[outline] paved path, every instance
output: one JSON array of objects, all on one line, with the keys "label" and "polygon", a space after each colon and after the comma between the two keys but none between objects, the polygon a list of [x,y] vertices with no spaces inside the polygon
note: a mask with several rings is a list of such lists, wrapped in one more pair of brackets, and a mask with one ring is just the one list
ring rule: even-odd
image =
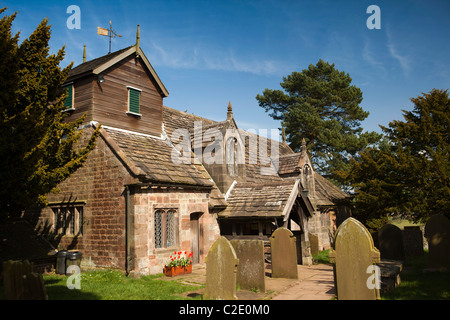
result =
[{"label": "paved path", "polygon": [[[329,300],[335,297],[335,293],[333,273],[333,267],[329,265],[320,264],[309,266],[298,266],[298,279],[271,278],[270,275],[270,270],[266,270],[269,274],[265,279],[266,283],[266,293],[259,293],[241,290],[236,293],[239,300],[257,300],[262,299],[285,300]],[[162,278],[165,280],[172,281],[170,280],[178,281],[189,284],[198,285],[204,284],[206,279],[205,274],[206,270],[205,265],[194,265],[192,274],[171,278]],[[204,289],[187,293],[187,295],[194,296],[198,294],[203,294]]]},{"label": "paved path", "polygon": [[320,264],[319,265],[305,266],[298,266],[298,270],[299,280],[295,283],[281,291],[277,295],[271,298],[274,300],[330,300],[335,296],[335,292],[333,272],[333,267],[328,265]]}]

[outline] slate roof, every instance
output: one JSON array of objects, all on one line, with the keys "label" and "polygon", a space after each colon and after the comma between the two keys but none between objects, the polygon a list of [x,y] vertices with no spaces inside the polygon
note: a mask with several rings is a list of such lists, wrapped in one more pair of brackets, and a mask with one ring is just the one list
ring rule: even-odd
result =
[{"label": "slate roof", "polygon": [[69,73],[68,82],[93,74],[99,74],[105,70],[106,70],[118,62],[128,57],[133,53],[137,55],[143,62],[147,69],[151,74],[153,79],[156,83],[156,86],[162,96],[167,97],[169,93],[162,82],[154,69],[146,57],[144,53],[140,47],[136,47],[136,44],[131,46],[127,47],[100,57],[83,63],[73,68]]},{"label": "slate roof", "polygon": [[[291,207],[293,203],[288,204],[291,194],[297,195],[298,189],[298,182],[294,179],[285,179],[281,181],[270,183],[237,183],[232,190],[227,200],[228,206],[225,210],[220,213],[221,218],[233,218],[240,217],[244,218],[255,217],[265,217],[267,218],[282,217],[287,205]],[[288,213],[291,208],[287,208]]]},{"label": "slate roof", "polygon": [[165,183],[169,184],[213,187],[214,185],[204,167],[200,164],[195,159],[191,158],[191,163],[174,163],[172,160],[172,152],[176,152],[174,148],[166,142],[158,138],[124,131],[106,127],[102,127],[104,131],[115,144],[120,151],[122,159],[131,166],[136,168],[135,173],[140,174],[140,179],[144,181]]},{"label": "slate roof", "polygon": [[316,203],[316,205],[321,206],[332,206],[336,205],[336,203],[349,198],[350,196],[344,192],[339,188],[331,182],[316,172],[314,172],[315,178]]},{"label": "slate roof", "polygon": [[[263,164],[258,156],[258,146],[251,143],[251,139],[257,139],[258,143],[264,139],[267,146],[267,153],[270,157],[270,152],[272,140],[255,134],[238,128],[239,133],[242,138],[245,145],[245,176],[236,177],[237,181],[251,183],[273,181],[280,181],[284,180],[277,175],[274,163],[268,162]],[[208,119],[164,106],[163,111],[164,128],[169,138],[171,138],[173,132],[177,129],[186,129],[190,132],[193,143],[194,125],[196,121],[202,122],[202,137],[208,129],[214,128],[222,132],[231,126],[231,122],[226,120],[220,122]],[[279,143],[279,155],[293,154],[292,150],[286,143]],[[203,142],[203,147],[212,142],[205,136]],[[175,144],[180,141],[172,140]],[[192,142],[192,147],[194,146]]]},{"label": "slate roof", "polygon": [[72,69],[69,74],[69,79],[78,76],[91,73],[93,70],[102,65],[113,59],[123,53],[130,49],[130,48],[134,46],[130,46],[125,48],[111,53],[92,60],[88,61],[77,66],[73,68]]}]

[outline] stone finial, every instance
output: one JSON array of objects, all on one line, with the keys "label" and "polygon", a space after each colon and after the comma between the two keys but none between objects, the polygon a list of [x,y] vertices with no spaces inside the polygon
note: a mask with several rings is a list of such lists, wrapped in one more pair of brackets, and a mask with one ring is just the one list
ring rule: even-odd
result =
[{"label": "stone finial", "polygon": [[227,120],[231,120],[233,119],[233,115],[231,102],[229,102],[227,109]]},{"label": "stone finial", "polygon": [[302,154],[306,154],[307,150],[305,137],[304,139],[303,137],[302,142]]},{"label": "stone finial", "polygon": [[136,57],[139,57],[139,55],[138,51],[140,47],[140,26],[138,23],[137,27],[136,40]]},{"label": "stone finial", "polygon": [[83,54],[83,63],[87,62],[86,61],[86,45],[84,45]]}]

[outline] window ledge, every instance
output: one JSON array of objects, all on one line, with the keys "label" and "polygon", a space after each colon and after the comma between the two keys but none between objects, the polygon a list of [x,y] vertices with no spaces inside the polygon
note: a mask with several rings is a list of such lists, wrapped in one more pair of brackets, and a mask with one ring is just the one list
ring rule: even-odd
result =
[{"label": "window ledge", "polygon": [[62,111],[63,113],[73,111],[75,111],[75,108],[71,107],[71,108],[66,109]]},{"label": "window ledge", "polygon": [[126,114],[129,115],[137,117],[142,117],[142,114],[132,112],[128,111],[127,110]]}]

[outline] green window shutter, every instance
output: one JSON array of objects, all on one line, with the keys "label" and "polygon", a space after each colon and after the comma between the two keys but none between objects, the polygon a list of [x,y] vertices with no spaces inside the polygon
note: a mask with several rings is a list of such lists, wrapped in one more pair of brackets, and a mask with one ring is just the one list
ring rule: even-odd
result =
[{"label": "green window shutter", "polygon": [[135,89],[129,88],[129,112],[135,113],[138,114],[140,113],[140,91]]},{"label": "green window shutter", "polygon": [[70,109],[73,108],[72,101],[73,103],[73,85],[67,85],[62,88],[67,90],[67,98],[65,99],[64,106],[66,109]]}]

